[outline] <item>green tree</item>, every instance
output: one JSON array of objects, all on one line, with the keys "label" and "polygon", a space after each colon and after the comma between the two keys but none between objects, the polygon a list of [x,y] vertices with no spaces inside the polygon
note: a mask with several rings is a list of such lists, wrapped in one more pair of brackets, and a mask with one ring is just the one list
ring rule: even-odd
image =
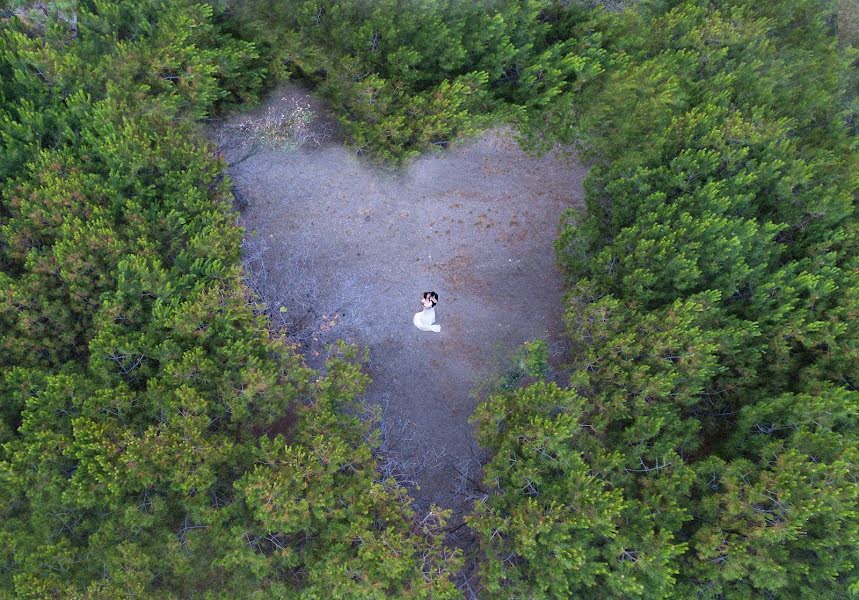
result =
[{"label": "green tree", "polygon": [[[586,182],[586,214],[566,213],[556,247],[559,264],[568,276],[567,325],[573,344],[570,386],[582,399],[582,431],[568,443],[597,472],[596,446],[616,458],[616,468],[601,483],[622,491],[624,527],[605,534],[609,545],[636,531],[638,543],[623,542],[623,547],[640,550],[647,538],[668,541],[670,559],[647,569],[663,584],[624,591],[613,575],[589,595],[737,598],[762,597],[845,597],[856,588],[856,423],[852,415],[856,385],[855,142],[845,124],[846,63],[827,24],[827,7],[815,2],[653,2],[614,18],[596,13],[588,43],[599,41],[607,53],[593,63],[603,69],[577,87],[572,74],[557,74],[577,96],[562,91],[525,124],[527,136],[544,137],[544,144],[577,140],[594,166]],[[505,581],[498,570],[486,572],[487,582],[518,596],[546,594],[541,585],[563,571],[563,563],[548,553],[533,561],[522,559],[487,528],[478,529],[482,548],[492,557],[512,557],[504,567],[517,575]],[[523,422],[548,435],[560,410],[529,396],[530,402],[489,400],[477,410],[483,436],[515,439]],[[518,503],[521,486],[506,486],[485,501],[499,524],[532,523],[543,517],[545,503]],[[502,482],[498,473],[517,472],[507,447],[487,441],[493,453],[486,471]],[[557,483],[579,480],[579,467],[556,471],[528,466]],[[554,513],[575,522],[577,501],[560,498]]]},{"label": "green tree", "polygon": [[0,542],[0,595],[21,598],[319,597],[450,597],[455,591],[448,574],[458,568],[458,555],[441,547],[444,512],[417,517],[404,490],[376,474],[370,426],[351,415],[368,379],[348,350],[340,350],[322,374],[308,370],[294,348],[272,333],[257,301],[241,280],[240,239],[223,164],[215,160],[192,121],[234,101],[254,98],[261,78],[254,47],[221,32],[208,5],[155,2],[88,3],[78,7],[76,28],[63,19],[41,23],[6,18],[0,37],[0,99],[0,329]]}]

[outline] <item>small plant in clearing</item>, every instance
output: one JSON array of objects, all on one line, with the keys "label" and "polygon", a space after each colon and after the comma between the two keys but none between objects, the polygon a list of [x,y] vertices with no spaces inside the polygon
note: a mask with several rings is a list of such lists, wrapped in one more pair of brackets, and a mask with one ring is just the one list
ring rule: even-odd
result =
[{"label": "small plant in clearing", "polygon": [[262,117],[249,117],[241,121],[237,127],[255,141],[271,147],[286,150],[293,150],[303,146],[320,146],[323,137],[312,129],[311,125],[315,120],[317,115],[311,108],[306,99],[291,99],[283,98],[287,106],[271,106]]}]

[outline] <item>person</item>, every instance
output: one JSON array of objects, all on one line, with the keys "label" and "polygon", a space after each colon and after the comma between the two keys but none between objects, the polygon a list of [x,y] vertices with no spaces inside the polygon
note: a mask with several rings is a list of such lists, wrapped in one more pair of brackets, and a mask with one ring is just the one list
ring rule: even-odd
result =
[{"label": "person", "polygon": [[427,331],[440,332],[440,325],[435,324],[435,306],[438,302],[438,296],[435,291],[424,292],[421,302],[423,310],[415,314],[413,318],[413,322],[415,326],[423,331]]}]

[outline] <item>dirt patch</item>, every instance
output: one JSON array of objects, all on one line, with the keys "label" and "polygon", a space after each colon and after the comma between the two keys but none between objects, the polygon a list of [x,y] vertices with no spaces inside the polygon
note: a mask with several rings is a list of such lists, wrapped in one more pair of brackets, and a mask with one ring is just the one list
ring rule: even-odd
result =
[{"label": "dirt patch", "polygon": [[[498,346],[511,350],[533,338],[558,339],[561,331],[562,281],[554,265],[552,245],[562,210],[581,206],[586,169],[572,159],[553,155],[533,159],[521,151],[506,130],[492,131],[441,154],[423,156],[401,172],[387,172],[360,160],[339,142],[324,107],[295,86],[277,92],[267,105],[222,124],[215,134],[228,161],[236,164],[229,170],[242,201],[241,221],[247,232],[246,262],[250,271],[265,271],[263,287],[276,321],[311,331],[304,338],[313,359],[313,345],[343,335],[370,348],[371,401],[383,405],[383,429],[400,440],[393,449],[420,487],[413,494],[420,505],[435,503],[462,512],[467,504],[457,487],[461,471],[476,479],[476,453],[468,420],[477,401],[470,393],[476,381],[496,367],[493,357]],[[318,117],[309,130],[320,133],[307,144],[276,149],[254,146],[234,123],[297,103],[312,107]],[[436,312],[442,333],[421,332],[412,325],[412,315],[419,310],[420,293],[434,289],[441,298]],[[337,326],[313,333],[337,314]]]}]

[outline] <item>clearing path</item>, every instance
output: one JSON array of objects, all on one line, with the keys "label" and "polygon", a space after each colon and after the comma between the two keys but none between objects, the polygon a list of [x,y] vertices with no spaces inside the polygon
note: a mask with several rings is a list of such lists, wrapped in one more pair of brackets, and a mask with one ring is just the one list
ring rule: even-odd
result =
[{"label": "clearing path", "polygon": [[[393,459],[390,469],[421,486],[412,492],[421,508],[433,502],[461,514],[467,499],[457,491],[459,472],[480,478],[469,420],[477,401],[470,393],[477,382],[499,367],[497,356],[532,338],[559,339],[561,331],[562,281],[555,267],[552,244],[562,210],[581,206],[586,168],[570,158],[553,155],[533,159],[521,151],[509,133],[498,129],[444,152],[421,157],[399,173],[382,170],[359,158],[336,139],[336,128],[322,105],[298,87],[286,86],[261,108],[230,119],[218,129],[218,139],[242,204],[241,221],[246,230],[245,261],[276,320],[282,319],[305,345],[311,363],[320,343],[344,335],[369,348],[372,383],[368,397],[383,406],[383,428]],[[247,131],[256,123],[285,116],[296,131],[281,150],[251,148]],[[422,332],[411,324],[423,291],[435,290],[441,299],[435,311],[442,333]]]}]

